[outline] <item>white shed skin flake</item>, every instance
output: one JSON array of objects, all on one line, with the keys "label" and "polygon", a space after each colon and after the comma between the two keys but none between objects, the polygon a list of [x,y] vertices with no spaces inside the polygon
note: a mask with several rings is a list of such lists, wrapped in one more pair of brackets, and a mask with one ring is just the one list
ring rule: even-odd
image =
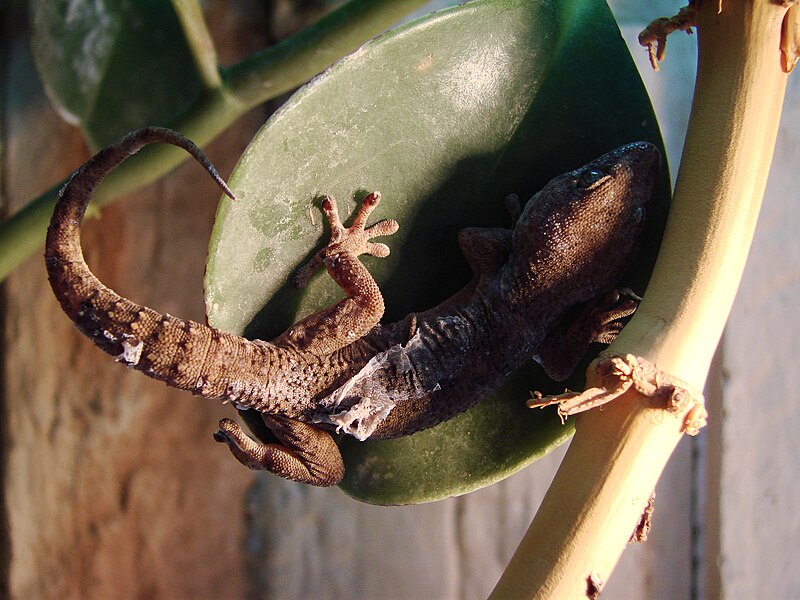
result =
[{"label": "white shed skin flake", "polygon": [[138,340],[132,336],[124,335],[121,342],[122,352],[115,357],[115,361],[124,363],[130,367],[136,366],[140,361],[144,345],[142,341]]}]

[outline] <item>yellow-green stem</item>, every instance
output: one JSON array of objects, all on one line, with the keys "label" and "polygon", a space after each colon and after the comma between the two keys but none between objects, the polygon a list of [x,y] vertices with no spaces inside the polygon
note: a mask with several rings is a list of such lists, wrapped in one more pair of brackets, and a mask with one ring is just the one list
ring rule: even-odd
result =
[{"label": "yellow-green stem", "polygon": [[691,116],[665,237],[649,287],[635,318],[609,350],[643,356],[662,369],[702,390],[713,353],[723,330],[745,264],[772,159],[787,78],[782,69],[779,46],[782,19],[786,9],[769,0],[725,0],[723,12],[717,15],[715,2],[704,2],[698,12],[698,72]]},{"label": "yellow-green stem", "polygon": [[[779,49],[781,22],[786,8],[769,0],[724,0],[722,13],[717,15],[717,2],[705,0],[697,6],[699,60],[692,114],[664,241],[650,284],[635,316],[606,354],[634,354],[652,362],[660,369],[701,390],[736,292],[750,244],[774,148],[786,80]],[[653,400],[631,391],[611,405],[580,416],[573,441],[543,503],[491,598],[511,599],[552,599],[587,598],[588,577],[606,582],[629,538],[670,455],[681,437],[684,412],[673,414],[652,406]]]},{"label": "yellow-green stem", "polygon": [[172,4],[181,24],[185,36],[194,59],[200,77],[207,90],[213,90],[219,88],[222,84],[222,80],[217,63],[216,51],[200,7],[198,0],[172,0]]}]

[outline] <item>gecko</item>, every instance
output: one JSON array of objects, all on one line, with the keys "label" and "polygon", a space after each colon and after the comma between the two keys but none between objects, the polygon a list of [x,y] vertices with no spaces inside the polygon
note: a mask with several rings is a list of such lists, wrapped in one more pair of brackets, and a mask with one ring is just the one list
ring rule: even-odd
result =
[{"label": "gecko", "polygon": [[334,198],[324,195],[320,204],[331,230],[329,242],[296,272],[295,284],[304,286],[316,270],[324,268],[344,293],[342,301],[300,320],[272,341],[251,340],[210,326],[161,313],[119,295],[99,281],[84,261],[80,239],[82,219],[95,187],[124,160],[148,144],[163,142],[183,148],[209,173],[228,196],[236,198],[197,145],[172,130],[152,127],[137,131],[103,149],[76,170],[60,192],[47,233],[45,259],[50,284],[64,312],[95,345],[125,365],[176,388],[257,412],[259,423],[250,437],[233,419],[222,419],[214,435],[243,465],[304,483],[325,487],[339,483],[345,474],[343,460],[334,438],[338,432],[361,439],[406,436],[454,417],[496,389],[523,363],[535,357],[552,379],[563,380],[572,372],[591,341],[610,342],[622,328],[621,319],[634,311],[637,303],[614,289],[637,253],[660,161],[659,151],[649,142],[635,142],[618,148],[577,169],[554,178],[524,204],[513,194],[505,200],[513,221],[513,228],[466,228],[456,238],[474,277],[463,289],[439,305],[392,323],[381,323],[385,299],[359,255],[388,256],[389,246],[372,240],[395,233],[400,226],[391,218],[366,226],[382,195],[376,191],[364,197],[349,228],[342,224]]}]

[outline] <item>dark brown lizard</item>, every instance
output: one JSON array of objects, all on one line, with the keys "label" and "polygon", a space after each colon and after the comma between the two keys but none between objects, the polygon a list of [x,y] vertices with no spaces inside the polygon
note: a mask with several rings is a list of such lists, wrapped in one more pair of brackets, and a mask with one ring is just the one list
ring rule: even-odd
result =
[{"label": "dark brown lizard", "polygon": [[[61,192],[47,235],[45,259],[51,285],[64,311],[95,344],[127,366],[195,395],[232,402],[237,408],[255,409],[277,440],[253,441],[232,419],[222,419],[214,438],[227,444],[236,458],[247,466],[313,485],[335,485],[345,473],[342,458],[330,432],[335,429],[359,437],[387,438],[407,435],[439,423],[470,407],[501,384],[521,363],[535,357],[555,380],[568,376],[591,341],[610,341],[622,327],[618,319],[634,311],[633,300],[619,300],[614,288],[636,253],[659,161],[658,150],[642,141],[619,148],[574,171],[556,177],[522,207],[514,195],[507,200],[515,222],[514,229],[464,229],[457,240],[475,276],[464,289],[439,306],[387,325],[379,323],[385,307],[379,287],[357,257],[363,253],[384,257],[390,249],[370,239],[396,232],[398,223],[389,219],[365,228],[367,219],[381,198],[377,191],[365,197],[350,228],[342,227],[333,198],[325,197],[321,205],[332,229],[331,239],[297,275],[301,285],[322,265],[347,296],[341,302],[302,320],[271,342],[249,340],[202,324],[164,315],[122,297],[103,285],[87,268],[80,245],[80,223],[95,186],[123,160],[148,143],[167,142],[184,148],[202,164],[229,196],[234,197],[202,152],[190,141],[167,129],[149,128],[134,133],[98,153],[76,171]],[[580,304],[579,315],[564,327],[564,315]]]}]

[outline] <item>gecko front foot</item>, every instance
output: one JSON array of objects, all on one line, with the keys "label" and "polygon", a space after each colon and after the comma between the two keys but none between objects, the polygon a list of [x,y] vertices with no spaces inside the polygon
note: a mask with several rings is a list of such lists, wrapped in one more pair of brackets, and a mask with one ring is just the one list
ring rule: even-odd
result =
[{"label": "gecko front foot", "polygon": [[536,359],[552,379],[562,381],[571,374],[591,342],[610,344],[617,336],[624,326],[623,319],[634,313],[641,299],[629,289],[611,291],[588,302],[574,319],[551,330],[541,347]]},{"label": "gecko front foot", "polygon": [[592,341],[600,343],[609,344],[613,342],[619,334],[624,326],[623,319],[633,314],[642,299],[631,290],[627,289],[613,290],[603,297],[588,305],[583,316],[587,324],[586,328],[592,332]]},{"label": "gecko front foot", "polygon": [[399,228],[398,223],[391,219],[381,221],[369,227],[365,227],[368,217],[381,200],[381,193],[376,191],[367,195],[362,202],[351,226],[346,229],[340,220],[335,199],[330,196],[324,196],[321,206],[331,228],[331,236],[327,245],[314,255],[311,260],[298,270],[294,279],[294,285],[302,288],[307,284],[314,272],[324,264],[334,266],[341,255],[345,253],[355,256],[366,254],[382,258],[388,256],[390,252],[389,247],[382,243],[370,242],[371,238],[394,234]]}]

